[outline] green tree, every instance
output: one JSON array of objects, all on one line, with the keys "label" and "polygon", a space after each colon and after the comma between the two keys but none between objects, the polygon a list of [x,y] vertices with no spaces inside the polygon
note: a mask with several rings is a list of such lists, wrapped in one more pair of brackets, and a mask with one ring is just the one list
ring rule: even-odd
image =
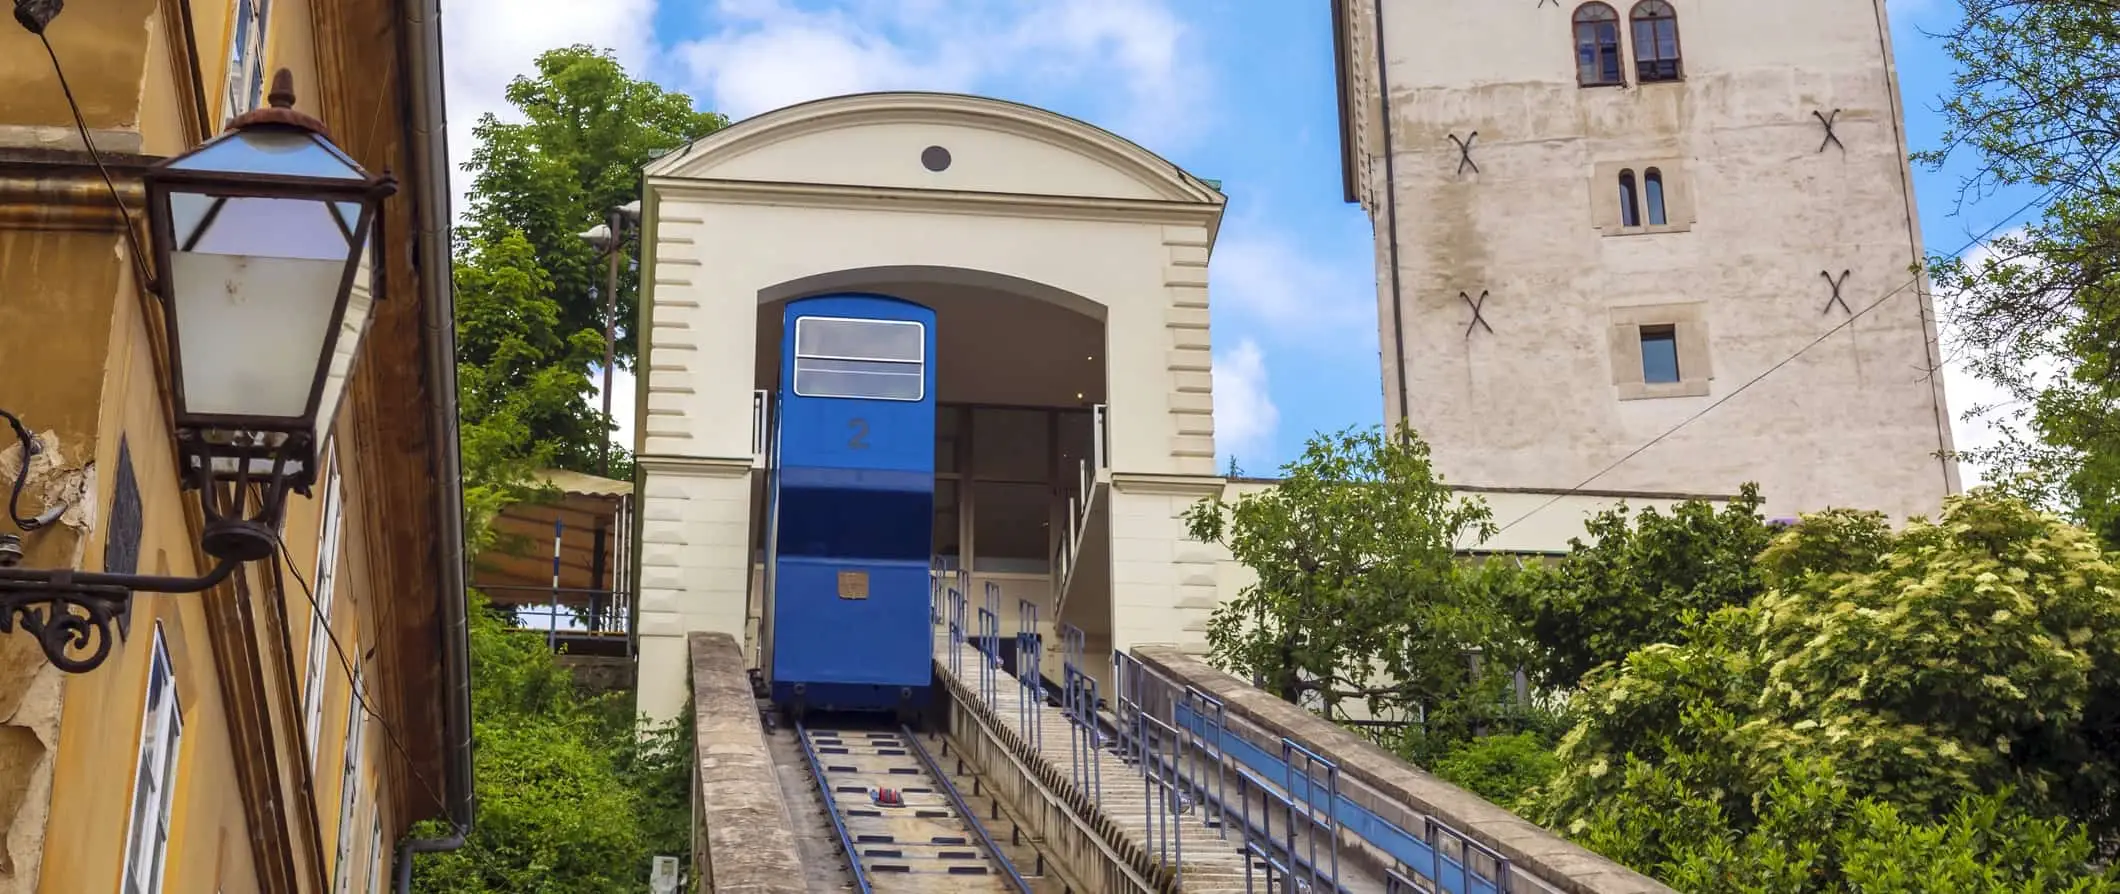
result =
[{"label": "green tree", "polygon": [[[1461,566],[1455,551],[1481,542],[1495,530],[1485,504],[1461,499],[1446,488],[1430,464],[1428,447],[1410,432],[1388,437],[1379,428],[1351,429],[1312,438],[1275,487],[1228,501],[1213,497],[1189,508],[1184,517],[1192,539],[1220,544],[1257,577],[1211,616],[1208,633],[1212,661],[1233,673],[1251,678],[1290,702],[1317,706],[1327,717],[1344,721],[1348,704],[1363,704],[1379,719],[1421,721],[1432,748],[1466,736],[1506,701],[1507,673],[1473,676],[1469,651],[1503,642],[1507,626],[1478,570]],[[1504,654],[1496,664],[1513,667]]]},{"label": "green tree", "polygon": [[1703,500],[1684,501],[1666,514],[1648,506],[1631,518],[1625,504],[1598,513],[1585,524],[1593,543],[1572,537],[1570,553],[1548,568],[1531,575],[1511,595],[1511,610],[1538,646],[1532,663],[1541,684],[1570,690],[1593,668],[1620,660],[1648,644],[1676,641],[1715,610],[1749,602],[1764,589],[1755,560],[1773,532],[1758,513],[1761,501],[1756,485],[1747,484],[1722,510]]},{"label": "green tree", "polygon": [[[723,115],[696,110],[690,97],[629,76],[610,52],[579,45],[547,51],[535,59],[535,73],[513,79],[505,96],[524,121],[506,123],[490,113],[481,117],[473,131],[477,144],[465,169],[473,174],[468,235],[492,240],[508,231],[522,233],[547,276],[558,308],[557,330],[603,332],[603,286],[607,274],[599,253],[578,235],[604,221],[607,210],[640,198],[642,170],[651,159],[727,126]],[[617,322],[619,366],[630,366],[638,345],[633,326],[639,293],[636,243],[621,264]]]},{"label": "green tree", "polygon": [[1967,798],[2010,793],[2009,807],[2032,817],[2071,819],[2102,840],[2120,828],[2120,599],[2120,574],[2091,534],[2007,496],[1983,490],[1950,500],[1937,522],[1917,520],[1894,536],[1873,513],[1836,513],[1810,518],[1778,536],[1760,558],[1770,589],[1750,605],[1720,610],[1675,642],[1652,645],[1588,675],[1574,707],[1578,722],[1559,745],[1563,771],[1538,798],[1536,816],[1581,837],[1605,817],[1646,857],[1612,856],[1644,866],[1691,851],[1682,831],[1694,821],[1674,818],[1668,828],[1634,823],[1627,810],[1674,817],[1679,793],[1705,801],[1719,822],[1740,836],[1767,824],[1774,790],[1797,767],[1827,767],[1852,796],[1918,816],[1944,815]]},{"label": "green tree", "polygon": [[2053,200],[2025,229],[1996,238],[1979,264],[1946,256],[1931,260],[1932,273],[1962,343],[1953,346],[1979,374],[2003,387],[2008,399],[1998,406],[1970,408],[1969,415],[2002,415],[2023,425],[1996,447],[1967,452],[1970,457],[1994,465],[2013,488],[2063,507],[2113,548],[2120,548],[2120,278],[2120,189],[2120,21],[2108,3],[2077,0],[1962,0],[1964,18],[1943,40],[1959,67],[1952,91],[1941,106],[1948,130],[1941,146],[1916,156],[1936,168],[1960,152],[1976,155],[1979,166],[1964,188],[1975,195],[2014,185],[2052,191]]},{"label": "green tree", "polygon": [[534,470],[562,466],[581,468],[599,454],[597,415],[583,399],[591,390],[587,362],[601,353],[601,336],[589,330],[564,331],[548,279],[538,265],[529,241],[514,231],[498,231],[473,239],[454,269],[458,355],[458,407],[468,529],[474,551],[493,545],[488,521],[508,504],[547,496],[529,483]]},{"label": "green tree", "polygon": [[558,664],[541,638],[517,635],[486,608],[486,599],[474,591],[470,625],[473,667],[473,728],[477,749],[474,786],[480,803],[477,822],[463,849],[422,858],[414,890],[427,894],[546,894],[601,892],[632,894],[646,878],[648,858],[638,796],[618,770],[606,725],[576,692],[571,673]]},{"label": "green tree", "polygon": [[[549,339],[565,345],[566,362],[586,369],[602,362],[606,270],[599,251],[578,235],[604,221],[609,210],[640,198],[641,171],[649,160],[727,125],[722,115],[695,110],[689,97],[628,76],[610,53],[579,45],[544,52],[536,59],[536,74],[514,78],[505,95],[524,120],[508,123],[489,113],[473,129],[477,144],[464,168],[473,174],[468,222],[458,240],[472,249],[458,266],[495,267],[510,274],[525,273],[524,263],[538,271],[535,288],[550,300],[549,316],[541,306],[529,322]],[[561,468],[597,473],[613,425],[588,405],[595,388],[586,377],[564,409],[539,403],[539,414],[520,419],[533,442],[549,446],[548,463]],[[638,240],[628,240],[621,260],[615,322],[617,366],[630,367],[637,348]],[[493,353],[511,345],[504,339],[469,339],[460,346],[460,361],[482,368],[495,361]],[[630,458],[614,449],[613,474],[630,473]],[[531,288],[529,283],[501,283],[514,293]],[[513,381],[496,387],[506,391],[523,383]],[[520,252],[512,242],[519,238],[528,249]],[[548,388],[562,383],[548,380],[538,384]],[[503,251],[505,259],[485,257]]]}]

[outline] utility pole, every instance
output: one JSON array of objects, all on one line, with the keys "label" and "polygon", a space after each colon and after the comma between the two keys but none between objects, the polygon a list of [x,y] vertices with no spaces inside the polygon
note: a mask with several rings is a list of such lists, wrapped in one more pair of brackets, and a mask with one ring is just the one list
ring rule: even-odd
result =
[{"label": "utility pole", "polygon": [[[604,290],[604,352],[602,368],[602,416],[608,422],[612,416],[612,394],[615,359],[615,332],[619,267],[623,254],[627,223],[637,223],[642,204],[636,200],[613,208],[607,212],[607,222],[580,234],[587,241],[604,253],[607,261],[607,278]],[[601,474],[608,479],[611,472],[612,446],[608,429],[602,447]]]}]

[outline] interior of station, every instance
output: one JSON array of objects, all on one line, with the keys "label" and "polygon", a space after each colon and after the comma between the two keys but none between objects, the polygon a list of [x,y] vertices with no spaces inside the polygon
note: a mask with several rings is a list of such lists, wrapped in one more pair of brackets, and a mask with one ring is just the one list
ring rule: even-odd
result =
[{"label": "interior of station", "polygon": [[[1084,631],[1085,653],[1108,654],[1111,627],[1107,592],[1108,572],[1098,573],[1081,543],[1097,514],[1094,496],[1105,459],[1103,423],[1107,394],[1104,321],[1086,312],[995,284],[933,282],[847,283],[824,291],[881,294],[922,304],[937,313],[935,486],[932,522],[933,566],[939,580],[966,592],[968,630],[991,585],[997,589],[1004,658],[1014,666],[1013,641],[1029,603],[1046,653],[1056,653],[1055,608],[1064,607],[1065,621]],[[759,304],[754,388],[762,410],[753,425],[769,426],[772,401],[780,386],[782,320],[787,300],[821,293],[813,291]],[[756,656],[765,606],[766,475],[753,475],[751,539],[754,566],[746,617],[747,652]]]}]

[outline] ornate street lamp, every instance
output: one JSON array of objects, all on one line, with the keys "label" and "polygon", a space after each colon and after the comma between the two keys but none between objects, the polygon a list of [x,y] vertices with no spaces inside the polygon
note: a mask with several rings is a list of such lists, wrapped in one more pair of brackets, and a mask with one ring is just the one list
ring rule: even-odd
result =
[{"label": "ornate street lamp", "polygon": [[[284,68],[275,75],[269,106],[237,117],[220,137],[149,168],[144,175],[156,273],[154,284],[167,326],[182,488],[199,491],[206,522],[200,547],[219,563],[203,577],[187,578],[19,569],[20,539],[10,534],[0,544],[0,633],[17,623],[39,638],[51,662],[70,673],[94,669],[109,654],[111,621],[129,611],[131,592],[200,592],[227,578],[240,563],[272,557],[287,492],[308,493],[316,473],[318,444],[331,425],[375,300],[361,277],[374,277],[373,234],[382,201],[396,189],[391,177],[371,175],[330,142],[321,121],[293,109],[292,75]],[[10,414],[24,452],[14,491],[19,493],[37,444]],[[55,513],[24,520],[9,506],[11,518],[27,532],[48,524]]]}]

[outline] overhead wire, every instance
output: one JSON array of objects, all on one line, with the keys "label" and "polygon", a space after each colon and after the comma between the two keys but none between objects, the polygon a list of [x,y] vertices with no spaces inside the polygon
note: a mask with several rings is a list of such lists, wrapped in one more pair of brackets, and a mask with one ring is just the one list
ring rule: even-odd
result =
[{"label": "overhead wire", "polygon": [[[380,724],[389,742],[406,764],[407,770],[434,801],[437,807],[447,814],[448,802],[437,786],[420,771],[417,763],[404,745],[395,727],[370,704],[365,693],[355,686],[351,694],[365,715]],[[278,557],[298,584],[315,617],[321,617],[325,620],[321,627],[348,678],[350,686],[356,672],[353,664],[340,641],[332,630],[328,615],[322,610],[309,583],[298,569],[284,541],[276,529],[273,534]]]}]

